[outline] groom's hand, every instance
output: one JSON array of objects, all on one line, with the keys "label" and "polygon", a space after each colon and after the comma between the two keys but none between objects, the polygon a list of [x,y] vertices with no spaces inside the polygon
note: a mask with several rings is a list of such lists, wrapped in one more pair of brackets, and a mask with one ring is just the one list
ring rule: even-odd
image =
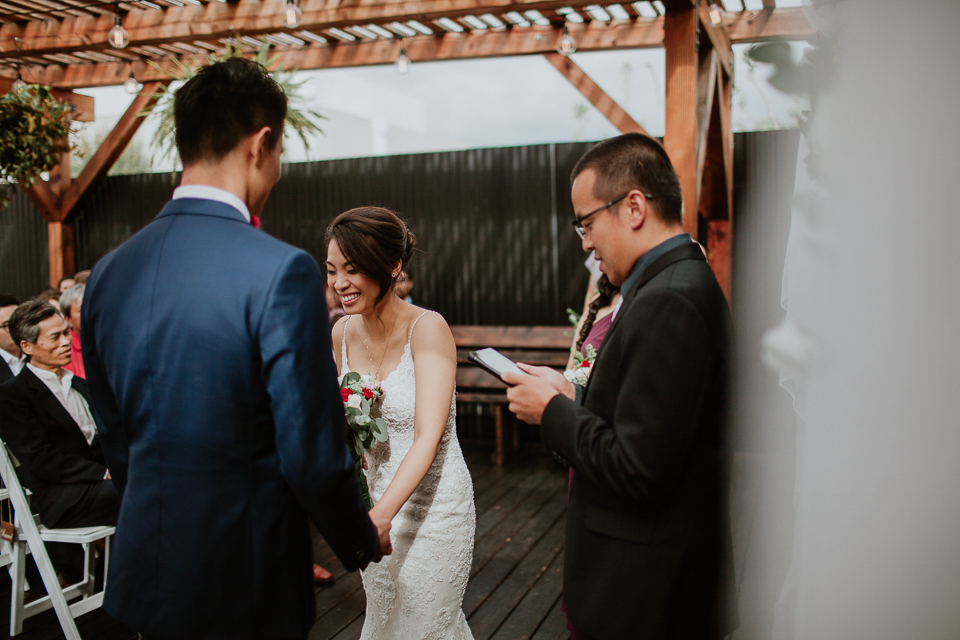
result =
[{"label": "groom's hand", "polygon": [[575,397],[575,388],[562,374],[549,367],[533,366],[518,362],[519,367],[529,375],[521,375],[514,373],[504,373],[502,379],[511,386],[507,390],[510,411],[516,414],[518,418],[530,424],[540,424],[546,405],[558,394],[562,394],[572,399]]},{"label": "groom's hand", "polygon": [[378,554],[374,556],[374,562],[379,562],[383,556],[392,554],[392,544],[390,538],[391,520],[372,516],[371,520],[376,527],[378,532],[379,548]]}]

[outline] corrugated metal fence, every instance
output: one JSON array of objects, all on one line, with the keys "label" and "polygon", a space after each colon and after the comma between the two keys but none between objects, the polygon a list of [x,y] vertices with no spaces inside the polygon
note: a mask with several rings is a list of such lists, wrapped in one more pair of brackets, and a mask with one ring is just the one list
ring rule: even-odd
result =
[{"label": "corrugated metal fence", "polygon": [[[335,215],[352,207],[373,204],[391,207],[400,213],[417,233],[422,251],[414,264],[415,286],[413,295],[418,304],[440,311],[451,324],[565,324],[566,307],[580,308],[586,283],[579,240],[570,228],[569,172],[589,143],[557,144],[351,159],[285,165],[263,213],[263,230],[311,252],[321,263],[324,258],[323,233]],[[150,221],[169,198],[178,177],[167,173],[109,177],[87,200],[76,217],[74,230],[76,269],[85,269]],[[25,297],[36,294],[47,282],[45,222],[19,190],[6,210],[0,212],[0,290]],[[734,239],[739,225],[753,219],[743,187],[771,171],[762,142],[796,147],[796,135],[792,131],[736,134],[737,185]]]},{"label": "corrugated metal fence", "polygon": [[[286,165],[263,213],[263,230],[310,252],[320,262],[324,261],[323,231],[336,214],[353,207],[373,204],[391,207],[401,214],[417,234],[422,252],[414,264],[416,303],[441,312],[450,324],[565,325],[567,307],[581,309],[587,278],[579,240],[570,227],[569,172],[589,144],[575,143],[352,159]],[[795,130],[736,134],[735,139],[735,203],[733,240],[733,295],[743,379],[776,395],[776,379],[759,364],[759,336],[782,317],[779,294],[798,137]],[[178,176],[166,174],[109,177],[88,199],[74,222],[76,269],[87,268],[150,221],[170,197]],[[0,212],[0,290],[28,298],[47,285],[46,223],[20,191],[6,210]],[[458,422],[465,438],[490,434],[490,420],[482,407],[463,407]],[[783,420],[783,406],[766,407],[764,416],[746,416],[743,401],[738,412],[752,424],[768,424]],[[737,437],[741,449],[756,433]],[[535,437],[535,430],[524,429],[524,437]]]},{"label": "corrugated metal fence", "polygon": [[49,281],[49,265],[46,222],[20,188],[0,187],[9,189],[11,197],[8,207],[0,210],[0,292],[12,294],[22,299],[34,296],[47,286]]}]

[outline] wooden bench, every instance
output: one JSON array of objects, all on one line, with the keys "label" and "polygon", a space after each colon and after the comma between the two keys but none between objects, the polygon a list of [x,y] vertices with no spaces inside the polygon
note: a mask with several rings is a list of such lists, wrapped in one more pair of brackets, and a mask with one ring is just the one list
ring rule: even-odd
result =
[{"label": "wooden bench", "polygon": [[[461,404],[493,404],[496,448],[495,461],[498,466],[504,464],[505,454],[503,419],[504,406],[507,402],[505,393],[506,385],[487,372],[466,360],[469,352],[487,347],[494,348],[513,360],[541,366],[550,366],[562,371],[566,365],[572,340],[572,327],[556,326],[451,326],[457,347],[457,402]],[[515,452],[519,447],[519,432],[513,429],[513,448]]]}]

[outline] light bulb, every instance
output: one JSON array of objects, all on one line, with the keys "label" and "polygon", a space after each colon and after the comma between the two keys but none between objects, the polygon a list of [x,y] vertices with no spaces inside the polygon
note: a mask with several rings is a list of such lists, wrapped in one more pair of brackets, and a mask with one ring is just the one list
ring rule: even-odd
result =
[{"label": "light bulb", "polygon": [[130,41],[128,32],[123,28],[119,14],[115,18],[115,23],[113,28],[109,31],[108,36],[109,44],[115,48],[121,49],[126,47]]},{"label": "light bulb", "polygon": [[720,10],[716,4],[713,4],[710,10],[709,14],[711,22],[714,26],[720,25],[722,21],[722,16]]},{"label": "light bulb", "polygon": [[411,63],[405,52],[405,48],[401,46],[400,52],[396,62],[397,71],[401,74],[405,74],[408,70]]},{"label": "light bulb", "polygon": [[128,79],[123,83],[124,88],[128,94],[138,94],[143,86],[138,82],[134,76],[132,69],[131,70]]},{"label": "light bulb", "polygon": [[284,13],[284,22],[287,27],[291,28],[295,28],[300,25],[302,17],[302,11],[292,0],[288,0]]},{"label": "light bulb", "polygon": [[556,49],[559,54],[567,56],[575,52],[577,47],[575,39],[570,34],[566,25],[564,25],[562,34],[557,43]]},{"label": "light bulb", "polygon": [[11,91],[18,92],[23,89],[28,85],[22,80],[18,65],[17,72],[17,77],[11,85]]}]

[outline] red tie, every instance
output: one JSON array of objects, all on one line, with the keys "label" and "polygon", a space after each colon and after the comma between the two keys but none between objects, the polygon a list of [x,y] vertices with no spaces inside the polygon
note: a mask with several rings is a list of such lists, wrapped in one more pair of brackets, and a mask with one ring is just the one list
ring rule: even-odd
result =
[{"label": "red tie", "polygon": [[259,229],[261,228],[260,217],[251,215],[251,223],[255,228]]}]

